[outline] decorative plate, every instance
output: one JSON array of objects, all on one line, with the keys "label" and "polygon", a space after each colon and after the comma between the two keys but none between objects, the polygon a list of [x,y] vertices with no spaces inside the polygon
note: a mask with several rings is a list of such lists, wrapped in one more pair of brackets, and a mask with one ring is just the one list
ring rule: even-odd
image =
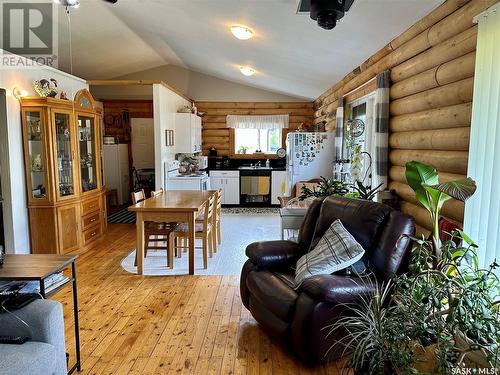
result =
[{"label": "decorative plate", "polygon": [[365,124],[362,120],[358,119],[354,119],[351,123],[351,135],[356,138],[361,136],[364,133],[365,129]]}]

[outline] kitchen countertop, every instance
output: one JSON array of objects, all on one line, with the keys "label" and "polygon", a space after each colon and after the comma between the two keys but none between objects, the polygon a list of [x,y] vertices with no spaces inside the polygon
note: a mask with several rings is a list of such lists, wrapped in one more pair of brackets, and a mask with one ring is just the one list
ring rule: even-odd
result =
[{"label": "kitchen countertop", "polygon": [[[234,167],[229,167],[211,168],[206,169],[209,171],[236,171],[240,170],[238,166],[237,168],[236,166]],[[269,169],[273,171],[286,171],[286,168],[284,167],[270,167]]]}]

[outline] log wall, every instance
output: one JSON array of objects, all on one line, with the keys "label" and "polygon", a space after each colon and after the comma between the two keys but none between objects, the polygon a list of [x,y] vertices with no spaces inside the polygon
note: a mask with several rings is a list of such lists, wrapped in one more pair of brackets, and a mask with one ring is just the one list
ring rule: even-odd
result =
[{"label": "log wall", "polygon": [[125,109],[129,112],[129,118],[153,118],[153,104],[152,100],[100,100],[103,104],[103,120],[104,134],[107,136],[113,136],[117,138],[120,143],[130,143],[130,122],[123,121],[122,114]]},{"label": "log wall", "polygon": [[226,125],[226,115],[268,115],[287,114],[290,116],[289,121],[289,127],[288,131],[292,131],[298,128],[301,123],[311,124],[313,119],[313,103],[307,102],[205,102],[195,102],[199,112],[205,112],[202,122],[202,137],[203,153],[208,155],[208,150],[214,145],[219,155],[232,155],[231,144],[230,130]]},{"label": "log wall", "polygon": [[[442,180],[465,177],[467,166],[477,28],[472,21],[473,17],[494,4],[498,0],[448,0],[392,41],[320,96],[315,102],[314,122],[327,121],[328,130],[335,130],[335,113],[338,99],[367,82],[381,72],[387,69],[391,70],[390,109],[390,188],[395,190],[403,201],[401,209],[415,217],[420,232],[427,232],[431,227],[429,216],[416,200],[413,192],[406,183],[403,169],[406,162],[416,160],[431,164],[438,168]],[[463,202],[448,202],[443,209],[443,215],[459,223],[463,222]]]}]

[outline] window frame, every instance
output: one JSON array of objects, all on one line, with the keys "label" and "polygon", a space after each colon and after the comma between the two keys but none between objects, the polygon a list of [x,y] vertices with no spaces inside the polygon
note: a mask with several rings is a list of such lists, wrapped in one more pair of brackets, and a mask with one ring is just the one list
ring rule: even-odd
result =
[{"label": "window frame", "polygon": [[[229,150],[230,148],[229,156],[236,159],[240,158],[241,159],[278,159],[276,153],[258,153],[240,154],[236,152],[235,132],[235,128],[229,128]],[[286,137],[290,129],[284,128],[281,131],[281,147],[286,149]]]}]

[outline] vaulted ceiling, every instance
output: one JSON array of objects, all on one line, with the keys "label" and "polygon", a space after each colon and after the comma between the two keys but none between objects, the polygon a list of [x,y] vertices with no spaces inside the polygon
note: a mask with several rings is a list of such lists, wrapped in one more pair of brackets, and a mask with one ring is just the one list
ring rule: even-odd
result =
[{"label": "vaulted ceiling", "polygon": [[[167,64],[180,65],[196,71],[256,87],[304,98],[313,99],[383,46],[437,6],[443,0],[356,0],[350,11],[332,32],[321,29],[307,15],[296,14],[297,0],[120,0],[113,6],[99,0],[82,0],[81,8],[71,11],[73,60],[73,73],[88,79],[111,78]],[[68,20],[61,10],[60,15],[60,65],[65,71],[69,69],[69,39]],[[256,33],[255,37],[246,41],[236,40],[229,31],[229,25],[239,23],[252,27]],[[245,77],[238,70],[239,65],[251,65],[257,71],[253,77]]]}]

